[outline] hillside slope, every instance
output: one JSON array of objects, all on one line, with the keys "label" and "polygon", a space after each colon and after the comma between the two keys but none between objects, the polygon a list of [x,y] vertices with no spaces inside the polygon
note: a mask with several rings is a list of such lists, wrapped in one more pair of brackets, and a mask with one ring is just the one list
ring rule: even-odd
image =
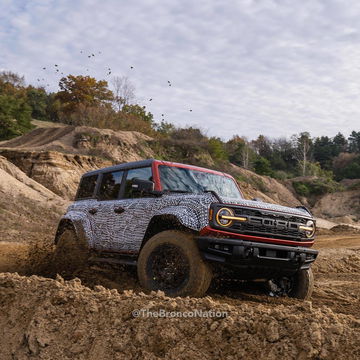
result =
[{"label": "hillside slope", "polygon": [[315,215],[324,217],[332,219],[333,221],[344,222],[350,223],[360,221],[360,190],[354,190],[350,191],[345,191],[327,194],[318,201],[313,208],[313,211]]},{"label": "hillside slope", "polygon": [[117,132],[106,129],[98,129],[86,127],[75,127],[71,126],[38,128],[20,137],[0,143],[0,155],[5,157],[19,168],[28,176],[60,196],[69,199],[73,199],[81,175],[88,171],[118,163],[140,160],[154,155],[147,143],[151,138],[141,133],[121,131]]},{"label": "hillside slope", "polygon": [[60,215],[65,209],[68,203],[63,199],[29,177],[15,166],[0,155],[0,239],[10,241],[21,239],[22,237],[34,238],[40,234],[48,234],[49,228],[53,230],[54,225]]},{"label": "hillside slope", "polygon": [[22,136],[0,143],[1,148],[36,151],[57,151],[70,154],[89,155],[95,155],[117,162],[135,161],[145,157],[152,157],[153,153],[146,142],[152,139],[148,136],[139,132],[129,131],[115,131],[108,129],[100,129],[83,126],[76,127],[72,126],[65,126],[59,127],[39,127],[29,132]]}]

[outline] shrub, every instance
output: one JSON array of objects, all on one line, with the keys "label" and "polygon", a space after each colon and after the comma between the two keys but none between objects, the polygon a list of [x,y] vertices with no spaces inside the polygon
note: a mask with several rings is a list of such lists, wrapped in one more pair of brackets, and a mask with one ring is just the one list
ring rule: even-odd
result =
[{"label": "shrub", "polygon": [[273,171],[272,171],[269,160],[263,157],[259,157],[256,161],[255,159],[254,166],[255,172],[260,175],[263,175],[272,176]]},{"label": "shrub", "polygon": [[309,196],[310,192],[310,190],[306,183],[299,182],[293,182],[293,186],[297,194],[301,196]]},{"label": "shrub", "polygon": [[293,186],[295,190],[298,194],[302,196],[321,195],[334,192],[343,190],[342,186],[336,182],[330,179],[326,178],[317,178],[309,182],[297,181],[293,181]]}]

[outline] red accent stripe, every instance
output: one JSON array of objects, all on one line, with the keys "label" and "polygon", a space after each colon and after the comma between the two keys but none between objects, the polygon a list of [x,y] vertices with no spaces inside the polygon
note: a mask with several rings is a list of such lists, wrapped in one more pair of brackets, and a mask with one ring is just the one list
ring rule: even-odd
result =
[{"label": "red accent stripe", "polygon": [[155,184],[155,185],[154,189],[157,191],[161,191],[162,189],[159,172],[158,166],[160,162],[161,161],[155,160],[152,164],[153,180]]},{"label": "red accent stripe", "polygon": [[252,241],[269,243],[274,244],[278,244],[295,246],[310,247],[314,244],[314,240],[310,241],[305,241],[303,242],[286,240],[270,238],[248,235],[239,234],[235,234],[231,232],[213,229],[209,226],[205,226],[200,232],[200,236],[214,236],[218,235],[229,236],[232,238],[243,240],[248,240]]}]

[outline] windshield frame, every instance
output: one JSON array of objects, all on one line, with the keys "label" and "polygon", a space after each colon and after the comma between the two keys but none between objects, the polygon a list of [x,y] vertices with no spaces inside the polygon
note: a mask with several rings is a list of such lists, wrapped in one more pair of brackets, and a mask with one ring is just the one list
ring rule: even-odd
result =
[{"label": "windshield frame", "polygon": [[[163,191],[160,174],[159,167],[160,166],[165,166],[174,167],[192,170],[196,171],[203,172],[215,175],[222,176],[226,177],[232,180],[239,192],[241,200],[245,198],[238,184],[234,178],[230,175],[229,174],[210,169],[185,164],[169,162],[165,161],[154,161],[153,166],[153,170],[155,182],[155,188],[156,190]],[[217,194],[221,197],[223,197],[221,194]],[[197,193],[189,193],[192,194],[199,194]]]}]

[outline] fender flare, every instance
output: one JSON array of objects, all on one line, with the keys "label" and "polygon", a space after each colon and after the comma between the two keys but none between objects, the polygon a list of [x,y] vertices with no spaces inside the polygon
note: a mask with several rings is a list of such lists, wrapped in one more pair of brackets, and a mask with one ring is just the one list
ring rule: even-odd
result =
[{"label": "fender flare", "polygon": [[92,243],[92,239],[91,234],[92,234],[90,221],[86,217],[83,212],[76,212],[72,211],[64,215],[60,220],[56,233],[54,242],[56,246],[58,239],[59,235],[64,231],[62,230],[70,226],[74,229],[76,234],[79,239],[84,240],[90,247]]},{"label": "fender flare", "polygon": [[169,207],[165,207],[153,214],[153,218],[157,216],[164,216],[168,215],[173,216],[178,220],[181,225],[192,230],[199,231],[204,227],[202,225],[198,215],[194,210],[188,207],[184,206],[173,206]]}]

